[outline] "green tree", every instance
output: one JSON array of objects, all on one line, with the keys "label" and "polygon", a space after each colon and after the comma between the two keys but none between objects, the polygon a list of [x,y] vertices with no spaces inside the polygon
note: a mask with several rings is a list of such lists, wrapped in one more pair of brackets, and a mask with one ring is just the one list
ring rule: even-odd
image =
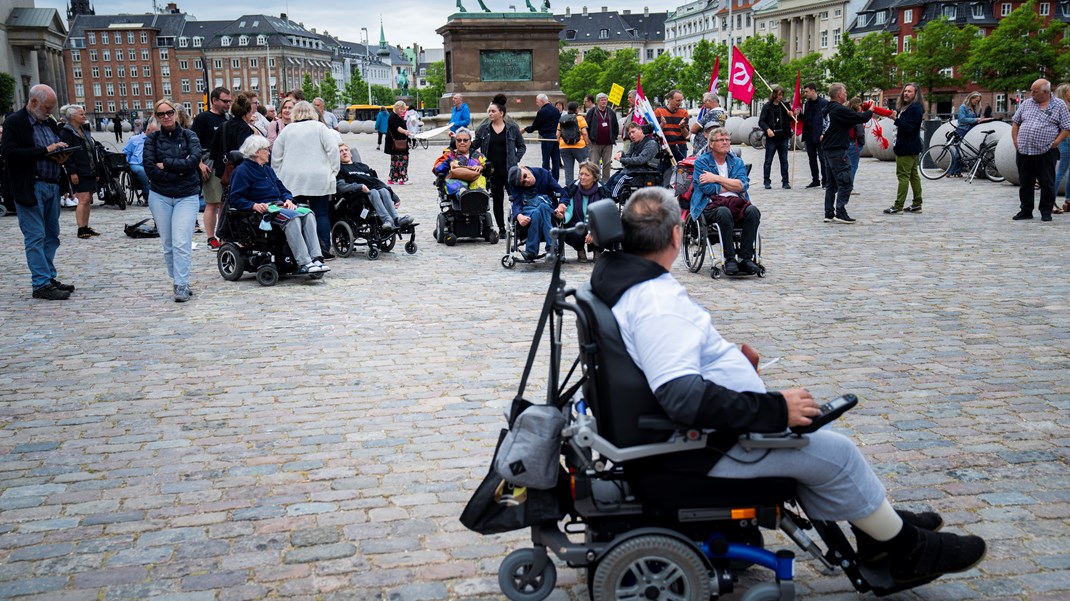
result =
[{"label": "green tree", "polygon": [[594,47],[583,54],[582,61],[585,63],[590,62],[602,66],[611,58],[610,54],[605,50],[599,47]]},{"label": "green tree", "polygon": [[1053,18],[1046,27],[1042,18],[1037,15],[1035,0],[1030,0],[1002,19],[992,34],[976,41],[964,71],[985,84],[989,89],[1008,92],[1030,88],[1031,83],[1044,74],[1054,79],[1061,64],[1065,70],[1070,70],[1070,60],[1067,56],[1068,47],[1064,38],[1060,47],[1056,41],[1065,31],[1067,25]]},{"label": "green tree", "polygon": [[561,80],[561,88],[567,99],[580,102],[586,94],[595,94],[599,91],[598,87],[603,71],[601,66],[596,63],[584,61],[570,70]]},{"label": "green tree", "polygon": [[721,43],[715,46],[710,42],[704,39],[697,43],[693,51],[691,63],[687,66],[680,85],[685,98],[698,102],[708,90],[710,77],[717,57],[720,57],[720,82],[717,93],[722,96],[727,89],[728,76],[727,44]]},{"label": "green tree", "polygon": [[[599,82],[599,91],[608,94],[612,85],[616,83],[622,86],[627,90],[633,87],[640,69],[637,49],[622,49],[617,51],[611,59],[604,64],[604,69]],[[622,103],[626,102],[622,97]]]},{"label": "green tree", "polygon": [[319,87],[319,96],[323,98],[326,110],[333,110],[338,104],[340,97],[340,93],[337,80],[335,80],[330,72],[327,72]]},{"label": "green tree", "polygon": [[371,86],[372,96],[372,104],[388,106],[393,104],[397,97],[394,90],[385,86],[374,84]]},{"label": "green tree", "polygon": [[[785,100],[790,103],[793,94],[796,75],[801,72],[801,79],[800,86],[808,82],[816,83],[819,90],[826,86],[825,76],[826,66],[821,53],[814,52],[788,62],[781,83],[785,90]],[[853,95],[860,92],[860,87],[848,87],[848,92]]]},{"label": "green tree", "polygon": [[16,82],[13,76],[5,72],[0,72],[0,115],[6,114],[13,109],[15,87]]},{"label": "green tree", "polygon": [[306,73],[303,80],[301,87],[305,97],[310,102],[315,97],[319,96],[319,86],[313,83],[310,74]]},{"label": "green tree", "polygon": [[[898,43],[894,35],[890,32],[873,32],[863,37],[857,44],[857,54],[863,59],[866,76],[859,91],[876,89],[883,90],[896,86],[896,56],[898,48]],[[849,37],[844,33],[845,38]]]},{"label": "green tree", "polygon": [[[770,90],[762,81],[762,77],[771,85],[778,82],[787,80],[785,62],[785,57],[782,43],[772,34],[764,36],[756,36],[745,40],[739,47],[756,72],[755,81],[756,97],[768,96]],[[792,72],[790,80],[794,83],[794,72]]]},{"label": "green tree", "polygon": [[957,87],[963,79],[960,75],[956,75],[952,68],[967,62],[973,42],[977,39],[978,27],[971,25],[959,27],[952,23],[944,16],[928,23],[924,27],[915,30],[915,37],[904,51],[897,56],[896,62],[906,80],[916,82],[926,93],[930,111],[933,100],[933,91],[938,88]]},{"label": "green tree", "polygon": [[359,70],[354,70],[343,92],[343,100],[348,104],[369,104],[368,91],[367,83],[361,77]]},{"label": "green tree", "polygon": [[663,100],[669,91],[680,87],[687,66],[680,57],[673,57],[667,52],[660,55],[654,60],[643,65],[641,69],[643,93],[656,109],[657,103],[655,99]]},{"label": "green tree", "polygon": [[569,71],[576,66],[579,50],[574,48],[561,48],[559,55],[559,65],[560,71],[559,75],[562,80]]},{"label": "green tree", "polygon": [[425,105],[438,106],[439,101],[445,92],[445,66],[444,61],[438,61],[428,65],[425,78],[427,82],[427,86],[421,91]]},{"label": "green tree", "polygon": [[[844,34],[835,54],[827,59],[825,63],[830,81],[843,83],[846,87],[849,94],[861,94],[871,87],[868,77],[866,59],[859,50],[859,44],[848,35]],[[804,76],[803,85],[808,81]]]}]

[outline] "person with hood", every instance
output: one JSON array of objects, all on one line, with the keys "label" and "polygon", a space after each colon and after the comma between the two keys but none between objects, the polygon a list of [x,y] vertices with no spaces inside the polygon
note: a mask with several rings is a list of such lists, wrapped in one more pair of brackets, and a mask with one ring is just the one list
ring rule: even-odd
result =
[{"label": "person with hood", "polygon": [[824,221],[847,224],[852,224],[857,221],[849,216],[846,209],[853,187],[853,179],[848,146],[851,142],[850,132],[856,124],[869,122],[873,114],[871,110],[855,111],[846,106],[847,94],[844,83],[832,83],[829,89],[829,99],[823,111],[823,131],[820,144],[824,155],[828,184],[825,191],[824,214]]},{"label": "person with hood", "polygon": [[376,150],[381,150],[382,143],[384,135],[386,135],[388,131],[389,114],[385,106],[381,106],[375,122],[375,129],[378,135]]}]

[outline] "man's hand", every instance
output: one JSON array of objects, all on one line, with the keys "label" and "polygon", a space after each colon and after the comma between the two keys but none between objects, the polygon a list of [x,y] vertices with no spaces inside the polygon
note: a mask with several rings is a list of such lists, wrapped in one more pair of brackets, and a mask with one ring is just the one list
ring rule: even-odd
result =
[{"label": "man's hand", "polygon": [[517,216],[517,221],[520,226],[527,226],[531,222],[531,218],[525,215],[521,214]]},{"label": "man's hand", "polygon": [[812,423],[812,418],[820,414],[820,410],[818,405],[811,394],[805,389],[799,388],[784,390],[779,392],[784,396],[786,402],[788,414],[788,427],[806,426]]},{"label": "man's hand", "polygon": [[699,177],[700,184],[719,183],[720,176],[711,172],[707,171],[702,173]]},{"label": "man's hand", "polygon": [[67,143],[61,142],[57,142],[47,146],[46,149],[48,152],[52,152],[58,149],[68,147]]},{"label": "man's hand", "polygon": [[767,128],[766,133],[768,138],[772,138],[775,137],[775,133],[771,128]]},{"label": "man's hand", "polygon": [[618,161],[620,160],[622,156],[622,152],[618,152],[614,154],[613,159],[613,160]]}]

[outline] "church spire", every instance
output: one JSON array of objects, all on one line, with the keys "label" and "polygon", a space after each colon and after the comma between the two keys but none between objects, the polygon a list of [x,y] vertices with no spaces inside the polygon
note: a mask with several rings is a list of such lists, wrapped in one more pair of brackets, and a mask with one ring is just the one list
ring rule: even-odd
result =
[{"label": "church spire", "polygon": [[380,33],[379,48],[377,54],[382,57],[390,56],[390,52],[385,35],[385,32],[381,18],[380,27]]}]

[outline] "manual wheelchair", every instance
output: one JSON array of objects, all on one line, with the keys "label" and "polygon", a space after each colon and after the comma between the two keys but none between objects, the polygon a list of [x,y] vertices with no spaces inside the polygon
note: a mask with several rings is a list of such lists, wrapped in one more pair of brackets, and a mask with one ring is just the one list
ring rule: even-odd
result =
[{"label": "manual wheelchair", "polygon": [[[900,585],[891,578],[888,560],[862,565],[843,530],[834,522],[809,520],[796,500],[796,482],[791,478],[717,479],[700,474],[672,473],[635,469],[647,458],[704,449],[707,434],[675,424],[668,419],[626,348],[610,306],[595,295],[589,282],[576,289],[566,288],[556,263],[511,417],[528,402],[521,400],[545,328],[551,333],[546,405],[560,409],[566,422],[560,436],[561,462],[556,488],[542,495],[540,503],[556,504],[556,519],[529,520],[512,528],[530,527],[532,546],[509,553],[499,568],[498,581],[505,597],[513,601],[540,601],[551,594],[558,573],[550,552],[571,567],[586,569],[589,594],[594,601],[629,599],[705,601],[733,591],[737,572],[754,565],[773,571],[774,581],[751,586],[740,598],[745,601],[794,601],[794,552],[764,550],[761,529],[778,529],[818,562],[827,575],[842,569],[857,591],[886,595],[930,581]],[[590,205],[588,216],[594,242],[609,252],[617,252],[624,233],[616,205],[607,200]],[[787,433],[773,435],[743,434],[738,443],[751,448],[797,448],[808,445],[808,437]],[[575,316],[578,353],[562,382],[562,328],[565,311]],[[532,503],[539,491],[511,489],[505,506]],[[827,550],[823,550],[804,531],[816,530]]]},{"label": "manual wheelchair", "polygon": [[405,252],[410,255],[416,253],[418,248],[415,238],[415,228],[418,223],[409,223],[391,230],[384,230],[382,220],[369,201],[368,195],[362,192],[352,192],[338,195],[330,204],[331,244],[336,254],[341,257],[348,257],[353,255],[358,247],[364,246],[368,249],[366,255],[369,260],[377,260],[381,252],[390,252],[400,238],[408,236],[408,240],[404,245]]}]

